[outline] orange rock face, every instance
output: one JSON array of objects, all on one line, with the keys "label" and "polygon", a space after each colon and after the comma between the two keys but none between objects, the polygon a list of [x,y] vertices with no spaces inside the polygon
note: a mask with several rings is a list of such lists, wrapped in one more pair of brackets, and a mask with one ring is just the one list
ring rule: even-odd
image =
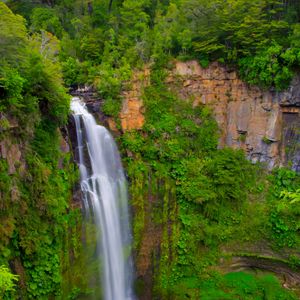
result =
[{"label": "orange rock face", "polygon": [[144,71],[136,72],[133,77],[131,84],[131,89],[128,91],[124,91],[122,95],[124,100],[123,101],[121,113],[120,112],[121,125],[123,132],[142,128],[145,120],[144,115],[144,108],[142,99],[141,99],[143,88],[149,85],[149,78],[150,74],[149,69],[145,69]]},{"label": "orange rock face", "polygon": [[[270,168],[288,163],[283,159],[286,145],[282,142],[284,138],[283,133],[288,131],[283,127],[290,125],[282,122],[284,114],[299,114],[300,98],[297,88],[298,84],[293,84],[288,91],[281,93],[266,91],[248,85],[239,79],[236,72],[217,63],[213,63],[207,68],[202,68],[196,60],[187,62],[175,62],[174,69],[169,72],[166,83],[181,99],[193,99],[193,106],[206,105],[211,107],[220,129],[220,138],[219,143],[220,147],[228,146],[243,149],[252,162],[265,162]],[[142,93],[143,87],[149,84],[149,68],[142,72],[137,72],[134,76],[131,90],[124,93],[123,107],[120,116],[123,131],[141,129],[144,123]]]},{"label": "orange rock face", "polygon": [[120,115],[122,130],[125,131],[136,129],[140,129],[143,127],[144,121],[143,108],[143,104],[141,100],[137,97],[133,97],[129,96],[129,97],[124,99],[123,104],[122,111]]}]

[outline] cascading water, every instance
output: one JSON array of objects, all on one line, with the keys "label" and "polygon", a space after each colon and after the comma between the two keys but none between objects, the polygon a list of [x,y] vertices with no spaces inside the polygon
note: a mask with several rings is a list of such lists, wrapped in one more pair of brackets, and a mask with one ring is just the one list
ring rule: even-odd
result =
[{"label": "cascading water", "polygon": [[100,230],[97,231],[97,255],[101,257],[102,264],[101,273],[103,284],[103,296],[105,300],[130,300],[134,299],[132,288],[132,268],[130,255],[126,256],[125,252],[130,247],[131,239],[128,217],[128,207],[126,181],[117,148],[113,139],[108,131],[102,126],[97,125],[94,118],[87,110],[84,103],[78,98],[72,98],[71,107],[75,120],[78,148],[79,164],[81,179],[81,189],[83,193],[83,201],[86,214],[86,218],[92,218],[94,223]]}]

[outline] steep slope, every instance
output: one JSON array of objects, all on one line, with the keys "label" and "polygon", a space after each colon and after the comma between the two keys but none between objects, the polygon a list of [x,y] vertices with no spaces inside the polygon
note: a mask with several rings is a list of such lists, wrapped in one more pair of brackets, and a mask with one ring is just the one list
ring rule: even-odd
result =
[{"label": "steep slope", "polygon": [[[300,103],[299,80],[297,76],[287,91],[283,92],[270,91],[250,86],[238,78],[235,70],[216,63],[211,64],[208,68],[203,68],[195,61],[175,62],[174,67],[168,74],[165,82],[172,91],[185,101],[192,101],[193,107],[204,105],[212,109],[220,130],[219,147],[229,146],[235,149],[243,149],[249,159],[253,162],[263,162],[270,168],[277,166],[290,166],[295,170],[299,171],[300,164],[299,157],[300,153],[299,145],[299,121]],[[142,128],[144,121],[142,94],[143,88],[149,84],[149,68],[142,75],[139,71],[134,76],[132,90],[123,92],[124,100],[120,116],[122,129],[124,131]]]}]

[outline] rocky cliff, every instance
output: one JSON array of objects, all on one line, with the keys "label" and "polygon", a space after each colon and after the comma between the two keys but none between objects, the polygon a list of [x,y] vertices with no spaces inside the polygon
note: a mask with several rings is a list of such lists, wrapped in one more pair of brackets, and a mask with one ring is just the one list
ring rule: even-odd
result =
[{"label": "rocky cliff", "polygon": [[[250,86],[238,78],[236,71],[228,67],[223,66],[217,63],[213,63],[207,68],[203,68],[195,61],[175,62],[166,79],[166,84],[184,100],[192,100],[193,106],[206,105],[212,108],[220,129],[219,147],[226,146],[243,149],[251,161],[266,163],[269,169],[277,166],[288,165],[300,172],[300,120],[299,116],[300,108],[300,77],[295,77],[289,89],[285,92],[265,91],[257,87]],[[150,73],[148,69],[135,73],[131,88],[123,93],[124,98],[122,110],[120,115],[122,130],[124,131],[142,128],[144,122],[142,94],[143,87],[148,85]]]}]

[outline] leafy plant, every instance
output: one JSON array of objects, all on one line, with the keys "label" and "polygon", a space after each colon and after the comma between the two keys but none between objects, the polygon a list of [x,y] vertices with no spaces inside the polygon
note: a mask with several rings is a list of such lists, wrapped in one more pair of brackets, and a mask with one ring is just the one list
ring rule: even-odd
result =
[{"label": "leafy plant", "polygon": [[9,294],[7,293],[14,292],[16,287],[16,283],[18,280],[18,276],[11,273],[9,269],[8,268],[4,266],[0,266],[0,294],[1,298],[5,299],[9,299],[5,296]]}]

